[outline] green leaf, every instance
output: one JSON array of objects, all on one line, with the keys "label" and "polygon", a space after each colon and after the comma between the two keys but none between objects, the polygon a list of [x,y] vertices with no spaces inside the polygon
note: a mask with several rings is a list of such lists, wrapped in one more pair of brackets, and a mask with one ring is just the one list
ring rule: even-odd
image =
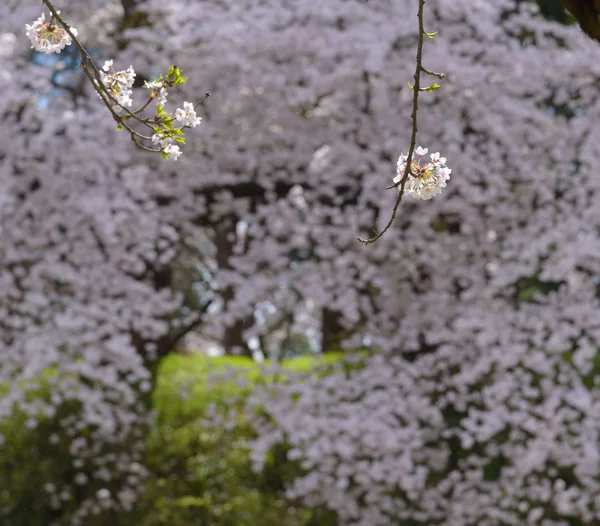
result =
[{"label": "green leaf", "polygon": [[440,88],[440,84],[439,83],[435,83],[425,88],[421,88],[420,91],[432,92]]},{"label": "green leaf", "polygon": [[431,39],[436,38],[434,37],[438,34],[437,30],[436,32],[430,33],[425,32],[425,35],[429,38]]},{"label": "green leaf", "polygon": [[408,87],[411,89],[413,89],[413,85],[409,82],[408,83]]},{"label": "green leaf", "polygon": [[172,86],[183,84],[187,81],[187,78],[183,76],[182,72],[180,68],[174,65],[172,65],[169,70],[167,78],[167,83]]},{"label": "green leaf", "polygon": [[173,81],[180,77],[181,75],[181,71],[179,67],[174,65],[171,65],[168,74],[168,79]]},{"label": "green leaf", "polygon": [[168,114],[161,105],[157,105],[156,110],[155,117],[158,121],[159,117],[160,117],[164,115],[168,115]]},{"label": "green leaf", "polygon": [[175,78],[177,73],[179,70],[179,68],[175,65],[171,65],[169,69],[168,76],[169,79],[173,78],[173,79]]}]

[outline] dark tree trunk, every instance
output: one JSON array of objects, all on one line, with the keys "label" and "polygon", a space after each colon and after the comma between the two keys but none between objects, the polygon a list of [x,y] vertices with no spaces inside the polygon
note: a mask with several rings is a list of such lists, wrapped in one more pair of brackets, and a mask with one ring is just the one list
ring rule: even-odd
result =
[{"label": "dark tree trunk", "polygon": [[347,332],[341,323],[341,314],[337,311],[324,308],[322,312],[322,318],[321,325],[322,329],[321,346],[322,352],[327,352],[340,350],[340,344],[347,337]]},{"label": "dark tree trunk", "polygon": [[[229,258],[233,255],[233,242],[237,220],[237,216],[231,216],[223,218],[216,230],[216,236],[215,243],[217,251],[216,257],[217,263],[219,269],[231,269]],[[224,334],[221,343],[223,346],[225,354],[230,355],[242,355],[252,357],[252,353],[243,337],[243,331],[251,326],[253,321],[250,317],[242,320],[237,320],[230,326],[225,328]],[[227,310],[228,304],[235,296],[235,289],[231,286],[227,286],[222,293],[222,297],[224,301],[224,310]]]}]

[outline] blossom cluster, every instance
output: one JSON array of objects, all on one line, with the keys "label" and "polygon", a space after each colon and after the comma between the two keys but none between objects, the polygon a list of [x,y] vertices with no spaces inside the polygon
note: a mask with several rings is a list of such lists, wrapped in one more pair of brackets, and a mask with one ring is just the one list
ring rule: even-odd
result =
[{"label": "blossom cluster", "polygon": [[145,80],[144,87],[150,90],[150,94],[151,98],[157,100],[158,105],[164,106],[166,104],[168,91],[161,80],[155,80],[150,82],[146,81]]},{"label": "blossom cluster", "polygon": [[[412,159],[410,174],[405,185],[405,192],[412,197],[416,199],[428,200],[442,191],[450,177],[451,170],[445,166],[446,158],[440,156],[439,151],[430,155],[432,161],[421,166],[421,159],[429,150],[418,145],[415,152],[419,159]],[[407,166],[407,155],[401,154],[397,163],[397,175],[392,181],[397,184],[402,180]]]},{"label": "blossom cluster", "polygon": [[165,144],[167,145],[162,145],[161,150],[165,155],[166,153],[167,158],[176,162],[181,154],[179,147],[179,146],[171,144]]},{"label": "blossom cluster", "polygon": [[162,132],[153,134],[152,139],[153,144],[158,145],[164,157],[173,161],[177,161],[181,153],[179,146],[172,144],[172,139]]},{"label": "blossom cluster", "polygon": [[[66,46],[71,45],[72,41],[71,37],[64,28],[57,24],[55,20],[46,20],[44,12],[32,25],[26,24],[26,33],[32,44],[32,48],[43,53],[60,53]],[[77,36],[77,31],[73,26],[69,29],[73,35]]]},{"label": "blossom cluster", "polygon": [[[154,145],[158,145],[160,149],[154,150],[143,147],[147,150],[160,152],[163,158],[176,161],[181,154],[179,147],[172,142],[185,143],[182,128],[194,128],[201,123],[201,118],[196,115],[194,103],[184,101],[184,108],[178,108],[174,117],[163,109],[167,101],[168,88],[185,83],[187,79],[182,74],[178,67],[172,65],[165,80],[161,75],[153,81],[145,81],[144,86],[150,93],[148,101],[136,112],[128,112],[121,120],[113,113],[114,118],[118,121],[117,130],[127,129],[136,145],[140,146],[139,140],[151,140]],[[115,71],[112,60],[106,60],[100,72],[94,65],[95,79],[91,79],[99,97],[112,106],[118,105],[117,111],[125,107],[131,107],[133,103],[132,95],[136,72],[131,64],[126,70]],[[78,35],[76,29],[70,28],[71,36],[62,26],[67,26],[60,16],[60,11],[52,11],[53,15],[51,21],[46,21],[44,13],[32,25],[26,24],[26,33],[35,49],[44,53],[59,52],[66,46],[72,43],[72,36]],[[132,117],[141,124],[154,129],[154,134],[149,137],[136,131],[123,121]],[[148,119],[143,120],[137,116],[153,99],[158,103],[154,120]],[[82,67],[87,68],[88,56],[82,50]],[[179,128],[173,128],[172,124],[175,120],[183,125]]]},{"label": "blossom cluster", "polygon": [[[172,144],[174,141],[183,142],[181,128],[173,128],[172,123],[176,120],[182,124],[182,127],[195,127],[201,123],[201,118],[196,115],[194,104],[190,102],[184,102],[184,108],[178,108],[175,113],[175,119],[159,105],[157,112],[157,119],[159,119],[163,126],[162,128],[155,128],[155,132],[151,138],[153,144],[158,145],[163,158],[176,161],[181,154],[179,146]],[[159,80],[154,83],[160,85]]]},{"label": "blossom cluster", "polygon": [[115,72],[113,65],[113,60],[106,60],[100,72],[101,82],[113,98],[122,106],[131,106],[133,102],[131,97],[132,93],[132,88],[136,74],[132,65],[126,70]]},{"label": "blossom cluster", "polygon": [[184,108],[178,108],[175,114],[177,121],[181,123],[184,126],[196,127],[201,122],[201,118],[197,117],[195,110],[194,104],[190,102],[184,102]]}]

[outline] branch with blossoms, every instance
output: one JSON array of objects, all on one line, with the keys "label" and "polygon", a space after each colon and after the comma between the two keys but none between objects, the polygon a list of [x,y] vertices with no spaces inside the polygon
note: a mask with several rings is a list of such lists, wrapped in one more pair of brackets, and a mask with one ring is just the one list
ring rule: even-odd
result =
[{"label": "branch with blossoms", "polygon": [[[358,241],[366,245],[376,242],[390,229],[396,217],[397,211],[405,192],[413,198],[427,200],[440,193],[446,185],[451,170],[445,166],[446,158],[440,156],[438,152],[430,155],[432,161],[421,166],[421,159],[429,150],[420,146],[415,149],[418,127],[417,122],[418,98],[420,92],[433,92],[441,86],[436,82],[427,87],[421,87],[421,73],[443,79],[445,74],[429,70],[422,65],[422,53],[424,36],[433,39],[437,33],[428,33],[424,31],[423,13],[425,0],[419,0],[418,18],[419,28],[414,86],[408,82],[409,88],[413,90],[412,123],[411,141],[407,155],[401,154],[397,163],[397,175],[393,180],[394,184],[385,189],[398,188],[399,192],[390,219],[382,231],[371,238],[358,238]],[[413,152],[419,157],[416,161],[413,156]]]},{"label": "branch with blossoms", "polygon": [[[206,93],[203,98],[196,103],[184,102],[183,107],[177,109],[174,116],[165,110],[168,89],[187,82],[178,66],[171,66],[165,79],[162,75],[151,82],[145,82],[143,87],[149,90],[148,99],[141,107],[133,111],[127,109],[133,105],[132,88],[136,75],[132,65],[127,70],[115,71],[112,60],[106,60],[100,71],[85,48],[77,38],[78,33],[75,28],[67,24],[49,0],[41,0],[51,13],[51,20],[46,20],[44,12],[32,25],[26,24],[26,33],[32,44],[32,48],[43,53],[59,53],[67,46],[75,43],[81,55],[81,68],[117,124],[117,130],[127,130],[136,146],[146,151],[161,153],[163,158],[176,161],[181,154],[178,144],[185,144],[184,129],[196,127],[202,120],[196,113],[197,107],[203,103],[210,94]],[[156,99],[157,103],[154,118],[143,118],[139,115]],[[145,135],[134,129],[128,121],[137,123],[147,130]],[[155,148],[147,146],[143,142],[154,144]]]}]

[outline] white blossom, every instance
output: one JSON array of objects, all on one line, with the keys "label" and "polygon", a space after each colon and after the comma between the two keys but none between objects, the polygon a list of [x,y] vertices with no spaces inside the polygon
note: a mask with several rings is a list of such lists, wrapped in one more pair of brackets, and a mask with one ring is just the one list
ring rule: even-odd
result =
[{"label": "white blossom", "polygon": [[162,151],[168,155],[168,159],[175,161],[177,161],[179,157],[181,154],[181,152],[178,145],[168,144],[162,148]]},{"label": "white blossom", "polygon": [[195,111],[194,104],[190,102],[184,102],[184,108],[177,108],[175,115],[177,120],[185,126],[190,126],[193,128],[197,126],[201,122],[201,118],[197,116]]},{"label": "white blossom", "polygon": [[113,68],[113,60],[107,60],[104,64],[100,75],[102,83],[108,91],[116,100],[121,106],[131,106],[133,102],[131,98],[132,89],[136,74],[132,65],[126,70],[115,72]]},{"label": "white blossom", "polygon": [[[427,200],[440,193],[443,188],[446,187],[446,182],[450,177],[451,170],[445,166],[446,158],[439,156],[439,152],[430,155],[432,161],[421,166],[421,157],[427,153],[428,149],[418,146],[415,151],[419,157],[418,161],[413,158],[411,165],[411,171],[405,184],[404,191],[413,198]],[[407,155],[400,154],[397,165],[397,175],[392,181],[397,184],[402,180],[407,166]]]},{"label": "white blossom", "polygon": [[168,91],[165,87],[163,81],[155,80],[150,82],[146,81],[144,84],[144,87],[150,90],[150,95],[152,98],[156,98],[158,105],[163,106],[166,104]]},{"label": "white blossom", "polygon": [[[72,43],[71,37],[64,28],[59,25],[57,21],[53,20],[47,21],[43,12],[42,14],[32,25],[26,24],[26,33],[32,44],[32,48],[43,53],[60,53],[64,48]],[[73,27],[68,28],[74,36],[77,36],[77,30]],[[60,15],[60,10],[56,12]]]}]

